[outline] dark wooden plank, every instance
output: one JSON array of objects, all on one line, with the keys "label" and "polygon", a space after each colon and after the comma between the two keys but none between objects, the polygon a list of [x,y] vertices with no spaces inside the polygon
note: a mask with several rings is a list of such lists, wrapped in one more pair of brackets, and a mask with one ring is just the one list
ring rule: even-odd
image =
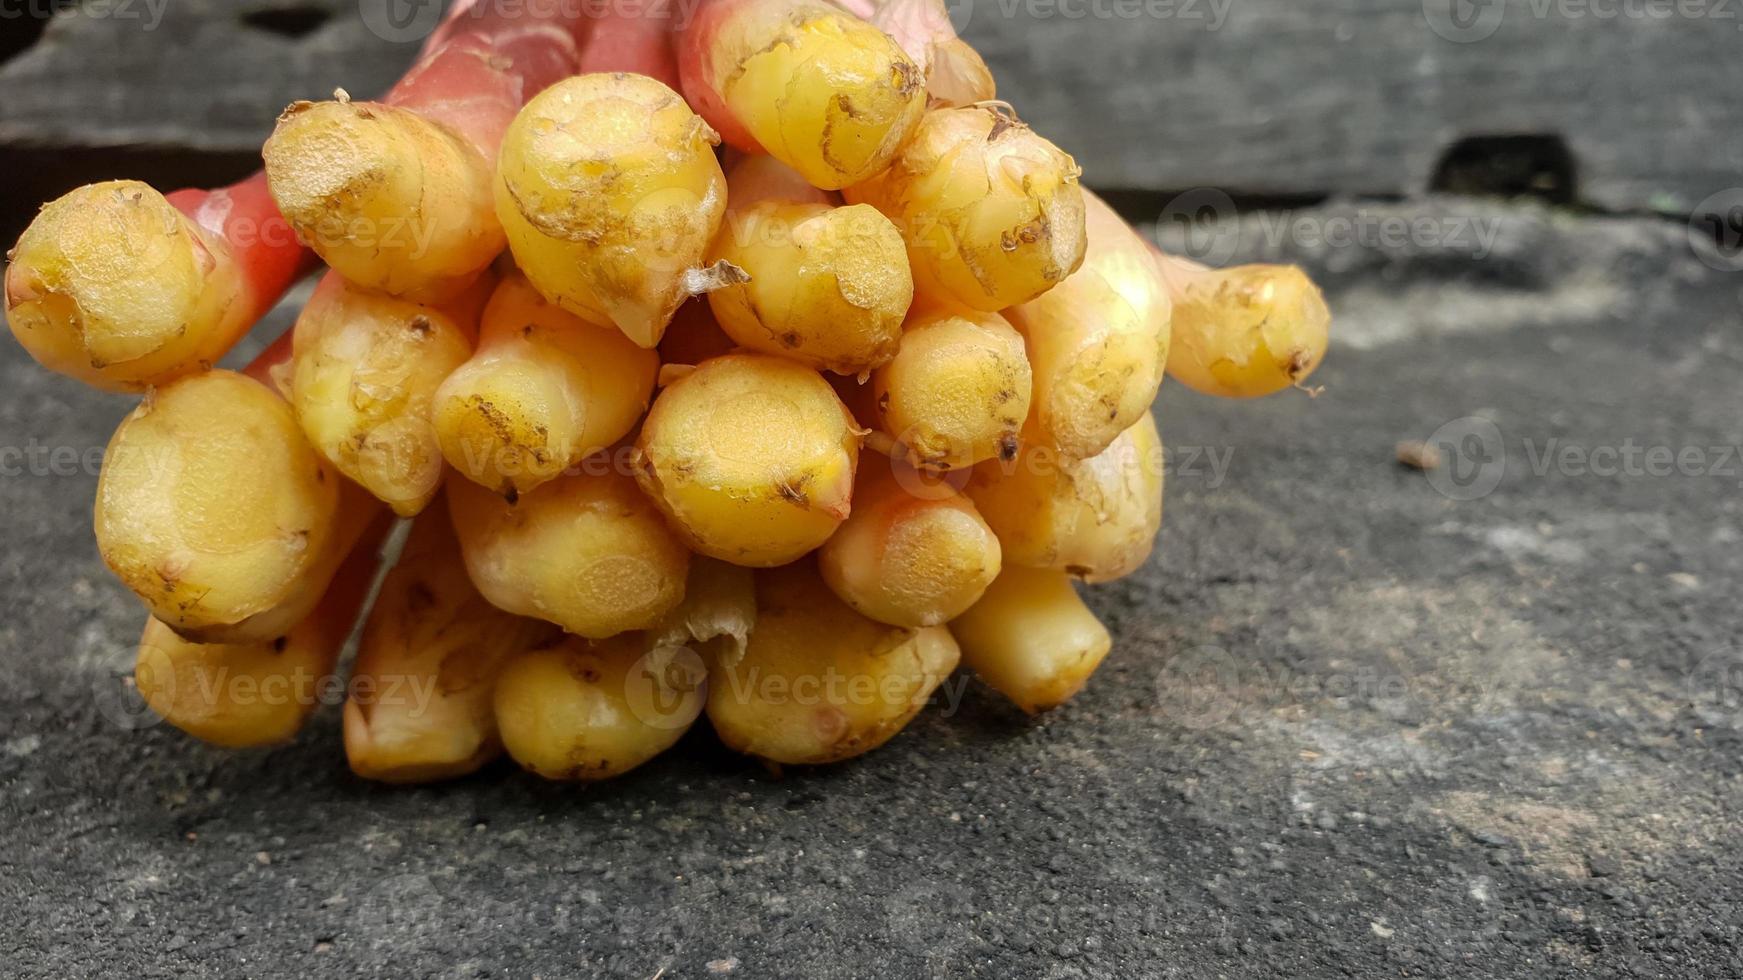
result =
[{"label": "dark wooden plank", "polygon": [[[147,145],[219,152],[256,152],[283,106],[294,99],[328,97],[337,86],[364,97],[386,89],[416,53],[416,43],[381,38],[364,27],[357,0],[101,0],[108,7],[69,8],[54,18],[36,44],[0,67],[0,85],[8,95],[0,106],[0,143],[87,146]],[[250,16],[291,9],[307,12],[299,30],[318,18],[320,25],[296,37],[275,29],[250,23]]]},{"label": "dark wooden plank", "polygon": [[[1028,118],[1078,155],[1092,184],[1159,191],[1211,185],[1267,194],[1412,194],[1428,189],[1441,156],[1462,138],[1487,134],[1554,134],[1573,152],[1581,198],[1604,208],[1685,211],[1715,191],[1737,184],[1743,165],[1743,106],[1725,95],[1738,76],[1743,4],[1719,10],[1709,19],[1673,18],[1662,20],[1536,17],[1533,8],[1550,0],[1494,0],[1484,18],[1502,15],[1489,36],[1460,43],[1435,33],[1452,0],[1149,0],[1169,16],[1129,18],[1041,16],[1055,0],[957,0],[972,7],[965,32],[994,64],[1003,92]],[[1114,9],[1125,0],[1057,0],[1073,9]]]},{"label": "dark wooden plank", "polygon": [[[987,54],[1007,96],[1030,121],[1077,154],[1093,185],[1155,193],[1212,185],[1262,195],[1410,195],[1429,189],[1442,156],[1468,136],[1538,133],[1566,142],[1582,200],[1607,209],[1686,211],[1743,174],[1743,104],[1724,96],[1735,87],[1743,14],[1740,0],[1688,0],[1670,17],[1600,16],[1594,11],[1647,11],[1663,0],[1503,0],[1477,2],[1477,40],[1446,26],[1447,0],[955,0],[966,35]],[[380,91],[413,55],[415,44],[373,34],[361,13],[379,0],[297,0],[297,7],[326,12],[330,19],[303,37],[289,37],[243,23],[247,14],[270,8],[263,0],[107,0],[134,17],[62,14],[35,45],[0,68],[0,142],[87,146],[143,144],[232,153],[257,150],[279,108],[292,98],[323,96],[339,85],[361,95]]]}]

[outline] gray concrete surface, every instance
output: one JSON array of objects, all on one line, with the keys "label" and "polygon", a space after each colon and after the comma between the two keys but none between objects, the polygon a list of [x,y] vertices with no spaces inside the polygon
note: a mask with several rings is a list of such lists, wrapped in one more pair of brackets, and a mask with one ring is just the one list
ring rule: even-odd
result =
[{"label": "gray concrete surface", "polygon": [[[1340,322],[1319,395],[1227,404],[1167,384],[1157,410],[1172,453],[1165,527],[1154,562],[1136,577],[1089,594],[1116,634],[1117,650],[1081,699],[1039,722],[1026,719],[974,684],[956,706],[937,705],[880,753],[836,768],[771,776],[699,732],[635,775],[597,787],[548,786],[501,765],[460,783],[416,790],[368,786],[344,770],[334,711],[323,711],[296,744],[267,752],[225,753],[138,721],[121,685],[141,611],[99,565],[87,527],[94,477],[9,453],[0,498],[0,916],[0,961],[7,976],[822,977],[1735,976],[1742,972],[1743,860],[1736,847],[1743,747],[1743,458],[1741,273],[1720,271],[1679,224],[1440,200],[1250,215],[1228,244],[1239,257],[1300,259],[1327,283]],[[101,447],[126,404],[43,375],[11,344],[0,345],[0,448]],[[1398,465],[1394,444],[1440,432],[1448,464],[1430,476]]]}]

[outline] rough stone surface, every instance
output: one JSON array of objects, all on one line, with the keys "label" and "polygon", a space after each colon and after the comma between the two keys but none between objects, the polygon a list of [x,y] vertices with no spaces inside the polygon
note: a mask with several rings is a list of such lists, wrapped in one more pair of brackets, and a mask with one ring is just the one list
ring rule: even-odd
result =
[{"label": "rough stone surface", "polygon": [[[699,731],[637,774],[599,787],[547,786],[503,764],[450,786],[396,790],[361,783],[344,768],[333,710],[322,711],[296,744],[268,752],[224,753],[139,721],[122,685],[141,612],[99,565],[87,527],[94,477],[9,453],[0,487],[0,840],[1,958],[21,976],[819,977],[1734,976],[1743,970],[1739,776],[1743,774],[1742,459],[1743,432],[1741,278],[1703,264],[1680,225],[1436,201],[1302,210],[1281,237],[1273,214],[1252,216],[1236,239],[1240,257],[1301,259],[1329,284],[1340,339],[1316,380],[1325,393],[1230,404],[1166,385],[1158,410],[1171,451],[1166,527],[1153,563],[1135,578],[1088,593],[1116,635],[1116,653],[1080,699],[1044,720],[1028,720],[971,682],[876,755],[832,769],[769,775]],[[126,403],[41,374],[10,344],[0,346],[0,447],[99,448]],[[1390,218],[1444,231],[1401,245],[1272,246]],[[1445,467],[1426,475],[1397,463],[1395,446],[1470,417],[1440,436]],[[1687,474],[1650,475],[1646,448],[1687,451]],[[1490,244],[1464,247],[1450,229],[1463,221]]]}]

